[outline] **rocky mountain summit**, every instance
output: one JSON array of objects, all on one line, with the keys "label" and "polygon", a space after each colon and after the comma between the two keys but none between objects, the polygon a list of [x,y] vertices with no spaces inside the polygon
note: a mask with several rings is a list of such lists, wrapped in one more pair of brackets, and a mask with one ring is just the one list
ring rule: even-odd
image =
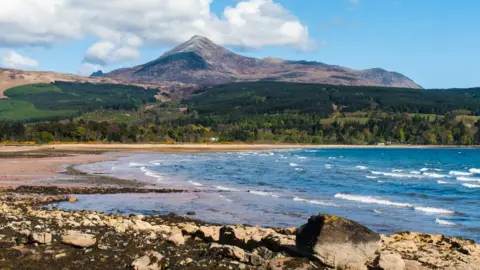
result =
[{"label": "rocky mountain summit", "polygon": [[145,83],[174,82],[201,85],[210,85],[233,82],[252,81],[259,81],[263,80],[309,83],[338,84],[343,85],[364,85],[394,87],[421,88],[420,86],[402,74],[377,68],[364,70],[356,70],[343,67],[316,62],[302,61],[291,61],[273,58],[259,59],[242,56],[216,44],[207,38],[199,36],[194,36],[189,40],[167,52],[160,57],[148,63],[130,68],[118,69],[104,75],[106,77],[121,79]]}]

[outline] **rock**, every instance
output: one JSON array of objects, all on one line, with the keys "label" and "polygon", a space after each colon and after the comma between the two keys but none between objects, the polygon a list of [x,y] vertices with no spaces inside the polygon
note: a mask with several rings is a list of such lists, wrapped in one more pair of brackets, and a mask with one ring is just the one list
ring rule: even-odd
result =
[{"label": "rock", "polygon": [[76,197],[70,196],[67,198],[68,202],[73,203],[78,202],[78,199]]},{"label": "rock", "polygon": [[81,247],[83,248],[90,247],[96,244],[96,240],[95,235],[87,234],[82,233],[78,231],[68,231],[67,233],[61,236],[61,239],[62,243],[71,245],[77,247]]},{"label": "rock", "polygon": [[189,235],[194,235],[199,229],[199,227],[194,224],[190,223],[180,223],[182,224],[178,224],[179,228],[181,229],[184,234]]},{"label": "rock", "polygon": [[67,254],[65,253],[61,253],[56,255],[55,254],[55,259],[59,259],[67,256]]},{"label": "rock", "polygon": [[266,260],[269,260],[273,258],[274,254],[272,251],[265,247],[259,247],[255,249],[254,249],[252,253],[253,254],[257,255]]},{"label": "rock", "polygon": [[289,269],[287,266],[288,263],[294,259],[292,258],[276,258],[271,260],[270,260],[268,264],[267,269],[272,270],[280,270]]},{"label": "rock", "polygon": [[265,262],[265,260],[260,256],[256,254],[251,254],[250,257],[250,261],[251,265],[255,266],[259,266],[264,264]]},{"label": "rock", "polygon": [[192,211],[189,211],[185,214],[191,216],[192,216],[196,215],[196,212]]},{"label": "rock", "polygon": [[341,218],[336,216],[324,215],[312,216],[307,223],[298,229],[296,241],[297,248],[307,256],[312,256],[318,259],[328,267],[348,269],[366,269],[365,263],[372,261],[377,250],[381,248],[380,236],[367,228],[356,222]]},{"label": "rock", "polygon": [[131,265],[133,269],[138,270],[156,270],[160,269],[160,265],[157,263],[159,262],[163,259],[163,255],[155,251],[148,251],[145,255],[133,261],[132,265]]},{"label": "rock", "polygon": [[50,244],[52,241],[52,234],[50,233],[37,233],[35,232],[30,234],[29,238],[32,242],[42,244]]},{"label": "rock", "polygon": [[386,236],[382,236],[382,240],[383,244],[382,249],[383,252],[397,253],[403,258],[405,265],[405,269],[420,270],[435,268],[436,269],[480,269],[480,246],[473,241],[464,239],[431,234],[412,233],[407,232]]},{"label": "rock", "polygon": [[183,245],[185,244],[185,240],[182,233],[177,232],[172,234],[167,238],[167,242],[168,241],[176,245],[177,246]]},{"label": "rock", "polygon": [[215,255],[215,256],[219,256],[227,258],[231,258],[237,260],[241,262],[248,263],[250,262],[249,258],[250,256],[242,249],[238,247],[229,245],[221,245],[216,243],[212,243],[209,248],[209,253]]},{"label": "rock", "polygon": [[382,270],[404,270],[405,268],[405,263],[400,255],[396,253],[390,252],[381,252],[379,256],[377,258],[374,263],[374,266]]},{"label": "rock", "polygon": [[198,236],[203,239],[210,242],[218,242],[220,238],[220,231],[221,227],[215,226],[201,226],[197,232]]},{"label": "rock", "polygon": [[187,265],[193,262],[193,259],[189,258],[187,258],[183,260],[178,263],[183,266],[186,265]]},{"label": "rock", "polygon": [[149,223],[141,220],[141,219],[137,219],[133,221],[134,225],[132,226],[132,230],[137,231],[145,231],[152,230],[152,225]]}]

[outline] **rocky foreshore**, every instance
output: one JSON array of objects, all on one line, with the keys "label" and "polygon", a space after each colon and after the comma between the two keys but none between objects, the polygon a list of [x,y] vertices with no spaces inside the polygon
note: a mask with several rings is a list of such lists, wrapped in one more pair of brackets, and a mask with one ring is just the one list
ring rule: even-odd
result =
[{"label": "rocky foreshore", "polygon": [[76,202],[76,198],[68,195],[43,195],[38,192],[26,193],[30,189],[24,188],[19,190],[9,189],[0,192],[0,269],[134,269],[138,270],[169,269],[383,269],[387,270],[406,269],[480,269],[480,246],[473,241],[439,235],[412,233],[401,233],[388,236],[379,235],[358,223],[335,216],[321,215],[310,218],[307,224],[299,228],[265,228],[242,225],[222,226],[189,219],[172,214],[164,216],[114,215],[88,211],[72,212],[44,208],[46,204],[65,201]]}]

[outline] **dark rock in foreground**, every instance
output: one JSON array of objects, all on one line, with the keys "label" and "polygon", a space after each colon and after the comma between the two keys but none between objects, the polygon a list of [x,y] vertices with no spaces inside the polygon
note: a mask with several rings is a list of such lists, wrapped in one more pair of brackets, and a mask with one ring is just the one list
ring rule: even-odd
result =
[{"label": "dark rock in foreground", "polygon": [[335,216],[325,215],[314,216],[309,219],[308,223],[299,228],[296,239],[296,244],[298,249],[307,255],[311,255],[319,260],[325,265],[331,267],[345,269],[366,269],[366,263],[374,259],[376,253],[381,247],[381,239],[379,235],[359,223]]}]

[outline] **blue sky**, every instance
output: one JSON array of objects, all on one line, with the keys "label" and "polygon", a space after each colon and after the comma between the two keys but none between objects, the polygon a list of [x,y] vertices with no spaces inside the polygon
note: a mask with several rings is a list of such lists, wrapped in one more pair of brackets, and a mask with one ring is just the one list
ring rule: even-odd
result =
[{"label": "blue sky", "polygon": [[[226,38],[225,26],[208,19],[207,24],[201,35],[213,29],[219,34],[212,34],[214,40],[242,54],[255,57],[271,57],[312,60],[359,69],[378,67],[402,73],[427,88],[480,87],[480,15],[480,1],[466,0],[459,2],[444,0],[277,0],[214,0],[210,5],[209,0],[187,0],[193,2],[200,1],[199,7],[205,7],[222,21],[227,7],[236,8],[232,17],[240,14],[239,2],[268,2],[275,5],[265,6],[262,17],[277,22],[265,26],[246,23],[243,28],[238,27],[234,35],[246,36]],[[122,33],[122,37],[114,40],[104,32],[98,33],[102,28],[102,20],[89,29],[79,29],[77,24],[69,26],[72,32],[78,31],[78,35],[66,34],[50,26],[54,21],[59,23],[65,18],[59,17],[55,20],[44,22],[45,27],[41,29],[41,35],[27,31],[29,38],[16,39],[0,38],[0,56],[4,56],[3,67],[8,64],[12,67],[20,61],[24,68],[74,73],[80,72],[79,65],[88,62],[108,71],[115,68],[140,64],[158,57],[166,50],[196,31],[185,33],[179,28],[177,37],[173,31],[162,36],[162,31],[154,31],[155,37],[146,36],[145,32],[164,28],[135,29],[143,32],[137,35],[144,41],[139,43],[125,42],[126,31],[117,25],[126,25],[120,21],[114,26],[108,24],[108,28]],[[285,21],[299,22],[298,35],[292,36],[274,31]],[[18,3],[25,0],[5,0],[12,10],[20,7]],[[179,18],[197,19],[195,14],[178,14]],[[86,5],[93,0],[85,0],[78,4],[84,8],[91,8]],[[26,16],[41,16],[34,8]],[[20,25],[14,34],[24,30],[29,26]],[[111,50],[110,54],[104,55],[101,50]],[[2,14],[0,10],[0,31],[2,28]],[[61,13],[70,12],[65,5]],[[15,23],[21,23],[26,18],[19,18]],[[146,3],[161,0],[140,0]],[[44,36],[53,37],[46,42]],[[177,18],[165,18],[166,22]],[[133,33],[129,25],[128,35]],[[143,16],[140,8],[137,15]],[[242,18],[258,18],[250,16]]]}]

